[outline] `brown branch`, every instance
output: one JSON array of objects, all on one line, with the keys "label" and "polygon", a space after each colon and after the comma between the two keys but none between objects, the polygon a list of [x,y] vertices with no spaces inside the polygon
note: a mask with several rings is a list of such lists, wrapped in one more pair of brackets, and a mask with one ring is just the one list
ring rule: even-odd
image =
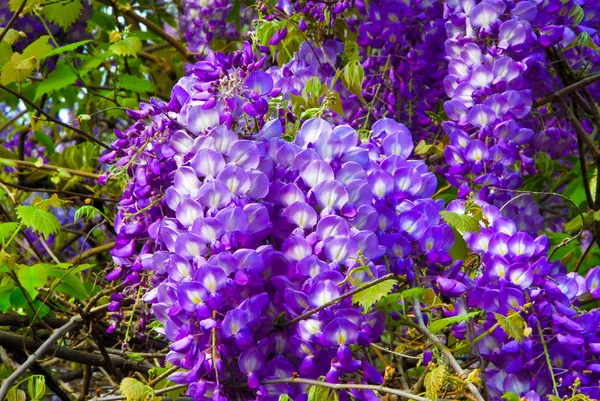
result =
[{"label": "brown branch", "polygon": [[74,316],[69,321],[69,322],[60,328],[55,330],[53,334],[43,343],[38,347],[34,353],[30,355],[28,359],[14,372],[9,377],[4,380],[0,389],[0,400],[4,400],[7,394],[9,389],[16,380],[28,370],[30,366],[34,364],[40,358],[63,336],[69,331],[81,324],[82,320],[80,316]]},{"label": "brown branch", "polygon": [[[47,351],[53,354],[54,357],[65,360],[85,365],[101,367],[106,365],[101,354],[90,353],[76,350],[66,347],[62,347],[52,343],[48,348]],[[5,332],[0,332],[0,345],[7,347],[22,347],[24,343],[27,351],[36,351],[42,344],[41,342],[16,334]],[[109,356],[115,367],[125,371],[130,371],[134,372],[147,373],[153,366],[145,362],[138,362],[117,356]]]},{"label": "brown branch", "polygon": [[111,250],[115,246],[115,242],[109,242],[111,243],[104,244],[94,248],[92,248],[84,252],[79,256],[77,256],[69,260],[68,263],[75,264],[79,263],[80,261],[88,258],[95,255]]},{"label": "brown branch", "polygon": [[24,191],[31,192],[38,192],[56,194],[64,194],[69,196],[85,198],[105,202],[113,203],[117,203],[120,201],[118,199],[110,198],[106,198],[95,196],[92,194],[87,194],[75,192],[60,190],[56,190],[41,188],[30,187],[23,185],[14,184],[3,181],[0,178],[0,183],[7,186],[19,189]]},{"label": "brown branch", "polygon": [[22,94],[18,93],[3,85],[0,85],[0,89],[5,91],[16,97],[25,103],[25,104],[34,109],[44,116],[50,121],[56,124],[64,127],[83,136],[84,137],[108,150],[112,149],[108,145],[81,129],[67,124],[52,116],[39,107]]},{"label": "brown branch", "polygon": [[307,379],[295,377],[290,377],[290,378],[270,380],[265,380],[260,383],[264,385],[275,384],[302,384],[323,387],[329,388],[335,390],[350,390],[354,389],[359,390],[368,390],[395,395],[400,397],[417,401],[431,401],[427,398],[423,397],[404,391],[394,389],[387,387],[375,385],[353,384],[344,384],[323,382],[318,380]]},{"label": "brown branch", "polygon": [[569,121],[586,144],[590,149],[594,158],[597,162],[600,161],[600,150],[596,146],[592,139],[587,133],[581,124],[579,120],[574,114],[572,110],[562,98],[559,98],[559,102],[566,113]]},{"label": "brown branch", "polygon": [[98,179],[102,176],[101,175],[87,172],[79,170],[76,170],[64,167],[51,165],[47,164],[39,164],[31,162],[18,160],[19,159],[3,159],[19,166],[42,170],[55,171],[63,170],[72,175],[80,176],[85,178]]},{"label": "brown branch", "polygon": [[600,81],[600,73],[596,73],[580,80],[572,84],[561,89],[551,93],[535,101],[532,107],[536,108],[557,100],[564,96],[568,95],[592,84],[596,82]]},{"label": "brown branch", "polygon": [[[421,309],[420,302],[417,298],[413,298],[414,309],[420,331],[442,354],[459,376],[464,379],[466,374],[449,349],[436,337],[430,333],[426,325],[425,325]],[[467,383],[468,388],[477,401],[485,401],[478,389],[473,383]]]},{"label": "brown branch", "polygon": [[16,12],[14,14],[9,21],[0,34],[0,41],[1,43],[5,36],[14,24],[25,7],[27,0],[23,0]]}]

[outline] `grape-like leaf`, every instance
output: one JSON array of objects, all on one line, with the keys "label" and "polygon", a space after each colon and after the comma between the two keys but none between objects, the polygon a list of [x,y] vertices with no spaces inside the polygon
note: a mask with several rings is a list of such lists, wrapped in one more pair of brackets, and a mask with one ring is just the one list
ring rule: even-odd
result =
[{"label": "grape-like leaf", "polygon": [[64,29],[68,28],[79,19],[83,6],[80,0],[72,0],[65,2],[53,2],[49,3],[43,7],[43,15],[50,21]]},{"label": "grape-like leaf", "polygon": [[19,281],[23,287],[31,297],[31,298],[35,298],[38,294],[37,287],[42,287],[46,284],[47,278],[47,273],[45,269],[42,265],[37,264],[37,265],[28,266],[22,264],[17,272],[17,276],[19,279]]},{"label": "grape-like leaf", "polygon": [[326,387],[318,386],[311,386],[308,392],[308,401],[338,401],[339,399],[337,391],[330,389]]},{"label": "grape-like leaf", "polygon": [[48,94],[54,91],[62,89],[74,83],[77,79],[77,77],[73,70],[68,65],[60,64],[44,80],[37,85],[34,101],[40,98],[45,94]]},{"label": "grape-like leaf", "polygon": [[114,54],[127,57],[128,56],[137,57],[137,53],[142,49],[142,43],[140,39],[134,36],[130,36],[126,38],[118,41],[110,46],[109,49]]},{"label": "grape-like leaf", "polygon": [[93,206],[89,205],[87,205],[80,207],[75,213],[75,220],[77,220],[81,218],[87,221],[91,220],[97,216],[103,214],[100,210]]},{"label": "grape-like leaf", "polygon": [[60,221],[51,213],[32,206],[19,206],[17,209],[17,216],[26,227],[30,228],[36,232],[42,233],[46,238],[50,235],[56,233],[61,227]]},{"label": "grape-like leaf", "polygon": [[141,401],[145,400],[149,393],[149,388],[143,383],[133,378],[128,377],[122,380],[119,386],[119,391],[125,396],[127,401]]},{"label": "grape-like leaf", "polygon": [[0,44],[0,66],[4,65],[9,61],[11,57],[13,52],[11,46],[8,44],[3,42],[1,43]]},{"label": "grape-like leaf", "polygon": [[461,233],[472,232],[480,232],[479,218],[465,214],[461,214],[453,212],[446,211],[442,211],[440,214],[444,221],[453,228],[457,230]]},{"label": "grape-like leaf", "polygon": [[18,31],[14,29],[9,29],[2,41],[4,43],[11,45],[18,40],[20,35]]},{"label": "grape-like leaf", "polygon": [[12,222],[9,222],[5,223],[1,223],[0,226],[0,242],[5,245],[5,241],[9,239],[12,234],[16,230],[19,225],[18,223]]},{"label": "grape-like leaf", "polygon": [[117,87],[130,91],[137,93],[145,93],[152,92],[156,91],[154,84],[150,81],[146,79],[131,75],[125,74],[120,74],[118,80]]},{"label": "grape-like leaf", "polygon": [[84,40],[78,42],[72,43],[68,45],[57,48],[51,51],[44,56],[44,58],[46,58],[57,55],[63,54],[63,53],[72,51],[93,41],[91,40]]},{"label": "grape-like leaf", "polygon": [[509,337],[519,342],[523,341],[524,337],[523,331],[526,326],[526,324],[522,317],[517,313],[515,313],[508,317],[497,313],[494,313],[496,320],[500,326]]},{"label": "grape-like leaf", "polygon": [[370,307],[382,298],[390,293],[394,287],[396,283],[396,281],[392,279],[386,280],[371,287],[365,289],[357,293],[352,296],[352,302],[363,306],[365,313],[370,309]]},{"label": "grape-like leaf", "polygon": [[430,371],[426,376],[424,382],[427,398],[431,400],[437,400],[438,398],[437,394],[444,382],[446,378],[446,365],[439,365]]}]

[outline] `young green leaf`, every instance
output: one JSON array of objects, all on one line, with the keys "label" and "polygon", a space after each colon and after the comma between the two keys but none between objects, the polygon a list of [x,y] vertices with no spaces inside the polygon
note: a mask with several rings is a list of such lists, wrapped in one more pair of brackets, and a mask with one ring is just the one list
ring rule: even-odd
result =
[{"label": "young green leaf", "polygon": [[74,215],[75,220],[79,220],[81,218],[87,221],[91,220],[99,215],[103,215],[101,211],[95,207],[90,205],[86,205],[81,207],[75,212],[75,217]]},{"label": "young green leaf", "polygon": [[4,42],[0,43],[0,67],[6,64],[11,58],[13,52],[12,47],[8,44]]},{"label": "young green leaf", "polygon": [[59,64],[44,80],[37,85],[34,101],[40,99],[44,94],[48,94],[54,91],[62,89],[72,84],[77,80],[77,76],[72,69],[72,68],[65,64]]},{"label": "young green leaf", "polygon": [[133,57],[137,57],[137,53],[142,49],[142,43],[140,39],[134,36],[130,36],[118,41],[110,46],[109,49],[113,53],[117,55],[128,57],[129,56]]},{"label": "young green leaf", "polygon": [[454,236],[454,244],[450,250],[450,255],[453,261],[463,260],[467,257],[468,253],[467,248],[467,244],[462,235],[454,228],[452,228]]},{"label": "young green leaf", "polygon": [[33,206],[17,206],[17,215],[20,220],[26,227],[30,228],[36,232],[42,233],[46,238],[50,235],[55,233],[60,229],[61,225],[58,219],[51,213],[37,208]]},{"label": "young green leaf", "polygon": [[68,45],[57,48],[51,51],[44,56],[44,58],[46,58],[72,51],[93,41],[91,40],[85,40],[73,43],[72,43]]},{"label": "young green leaf", "polygon": [[35,41],[28,45],[24,50],[22,56],[24,58],[29,58],[33,57],[38,60],[42,59],[54,48],[49,44],[50,36],[45,35],[40,37]]},{"label": "young green leaf", "polygon": [[8,222],[6,223],[0,223],[0,242],[4,245],[6,242],[11,236],[17,228],[19,224],[15,222]]},{"label": "young green leaf", "polygon": [[364,77],[364,70],[362,66],[358,60],[351,61],[344,67],[341,78],[343,84],[349,91],[357,96],[364,101],[362,94],[362,85]]},{"label": "young green leaf", "polygon": [[429,325],[429,331],[433,334],[440,332],[441,330],[450,325],[466,321],[473,317],[477,316],[481,311],[477,311],[469,313],[458,315],[431,321]]},{"label": "young green leaf", "polygon": [[51,268],[47,270],[47,275],[56,278],[52,284],[52,286],[56,286],[56,291],[67,294],[80,300],[84,300],[89,298],[89,295],[79,277],[72,272],[68,272],[61,269]]},{"label": "young green leaf", "polygon": [[446,371],[446,365],[438,365],[427,374],[424,381],[425,388],[426,390],[427,398],[431,400],[438,400],[438,395],[437,397],[438,392],[441,388],[447,376]]},{"label": "young green leaf", "polygon": [[42,287],[46,284],[47,280],[47,273],[44,267],[38,264],[38,265],[27,266],[22,264],[17,272],[17,276],[20,282],[23,287],[31,297],[31,298],[35,298],[38,294],[37,287]]},{"label": "young green leaf", "polygon": [[80,0],[72,0],[64,2],[51,2],[43,7],[43,14],[48,20],[64,29],[68,28],[79,19],[83,6]]},{"label": "young green leaf", "polygon": [[2,42],[8,44],[6,45],[11,45],[18,40],[20,35],[18,31],[14,29],[9,29],[7,33],[5,35],[2,41]]},{"label": "young green leaf", "polygon": [[34,135],[40,144],[43,145],[51,156],[54,152],[54,144],[52,140],[48,135],[41,131],[35,129],[34,134]]},{"label": "young green leaf", "polygon": [[338,401],[339,399],[337,391],[330,389],[326,387],[312,385],[308,391],[308,401]]},{"label": "young green leaf", "polygon": [[130,91],[137,93],[145,93],[152,92],[156,91],[156,88],[152,82],[144,78],[126,74],[120,74],[118,80],[117,87]]},{"label": "young green leaf", "polygon": [[46,391],[45,378],[43,375],[34,375],[29,377],[28,382],[28,393],[32,401],[38,401],[43,398]]},{"label": "young green leaf", "polygon": [[389,279],[391,280],[386,280],[373,286],[363,290],[357,293],[352,296],[352,304],[357,303],[363,307],[365,314],[370,308],[374,304],[382,298],[390,293],[396,284],[395,280]]},{"label": "young green leaf", "polygon": [[517,341],[517,343],[521,342],[525,338],[523,331],[526,326],[526,324],[522,317],[517,313],[515,313],[508,317],[497,313],[494,313],[496,320],[500,325],[500,326],[509,337]]},{"label": "young green leaf", "polygon": [[18,389],[18,387],[16,386],[12,386],[7,393],[6,400],[9,401],[25,401],[26,399],[26,395],[25,391]]},{"label": "young green leaf", "polygon": [[133,378],[127,377],[122,380],[119,386],[119,391],[125,396],[127,401],[141,401],[145,400],[148,395],[150,391],[148,387],[143,383]]},{"label": "young green leaf", "polygon": [[480,232],[479,218],[469,215],[446,211],[442,211],[440,214],[444,221],[453,228],[457,230],[462,233],[471,232]]}]

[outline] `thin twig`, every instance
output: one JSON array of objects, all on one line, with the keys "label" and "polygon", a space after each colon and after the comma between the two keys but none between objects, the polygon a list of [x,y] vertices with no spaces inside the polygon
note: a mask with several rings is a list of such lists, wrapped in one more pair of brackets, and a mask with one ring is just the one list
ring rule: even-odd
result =
[{"label": "thin twig", "polygon": [[25,373],[29,368],[33,364],[47,352],[51,346],[70,330],[81,324],[82,320],[81,316],[77,315],[68,320],[70,321],[60,328],[55,330],[53,334],[32,354],[29,357],[19,368],[6,379],[5,379],[0,388],[0,400],[4,400],[10,387],[11,387],[15,380]]},{"label": "thin twig", "polygon": [[394,389],[387,387],[375,385],[353,384],[349,384],[329,383],[316,380],[293,377],[290,378],[272,380],[265,380],[260,383],[264,385],[277,384],[301,384],[324,387],[336,390],[370,390],[382,393],[386,393],[417,401],[431,401],[427,398],[423,397],[404,391]]},{"label": "thin twig", "polygon": [[[178,41],[165,32],[162,28],[133,11],[129,6],[119,3],[114,0],[109,0],[110,5],[114,6],[121,12],[140,23],[146,26],[150,30],[157,34],[172,46],[188,60],[188,61],[193,62],[195,61],[193,54],[188,51],[183,44]],[[109,2],[102,1],[105,5]]]},{"label": "thin twig", "polygon": [[69,260],[67,263],[76,264],[82,260],[86,259],[90,257],[110,250],[114,248],[116,242],[111,242],[98,246],[99,247],[92,248],[84,252],[79,256],[77,256]]},{"label": "thin twig", "polygon": [[570,238],[566,238],[554,248],[548,257],[550,260],[557,250],[566,245],[572,241],[576,239],[583,233],[585,224],[585,219],[583,214],[581,210],[575,202],[569,198],[561,194],[553,192],[539,192],[535,191],[515,190],[496,187],[491,186],[488,188],[495,190],[517,193],[518,195],[508,201],[504,204],[500,210],[501,211],[511,202],[521,197],[529,194],[540,195],[548,195],[557,196],[562,198],[566,200],[572,204],[579,214],[582,220],[582,226],[579,232],[575,236]]},{"label": "thin twig", "polygon": [[54,171],[65,171],[72,175],[80,176],[85,178],[98,179],[102,176],[101,175],[93,173],[77,170],[72,169],[64,167],[56,166],[48,164],[39,164],[31,162],[18,160],[19,159],[3,159],[20,166],[43,170]]},{"label": "thin twig", "polygon": [[27,0],[23,0],[20,5],[16,12],[13,15],[9,21],[0,34],[0,41],[1,43],[5,36],[14,24],[19,17],[19,16],[24,9],[27,2]]},{"label": "thin twig", "polygon": [[301,321],[306,319],[315,314],[323,310],[340,302],[344,299],[367,289],[384,281],[391,279],[396,279],[396,277],[392,272],[376,280],[370,282],[338,297],[330,301],[323,305],[313,309],[289,321],[285,322],[278,327],[282,328],[286,328]]},{"label": "thin twig", "polygon": [[580,80],[574,83],[559,90],[553,92],[535,101],[532,107],[535,108],[557,100],[564,96],[568,95],[594,83],[600,81],[600,73],[596,73]]},{"label": "thin twig", "polygon": [[93,142],[99,145],[108,150],[111,150],[110,146],[101,141],[83,130],[79,128],[75,127],[63,122],[49,114],[35,104],[22,94],[18,93],[3,85],[0,85],[0,89],[5,91],[16,97],[22,101],[27,105],[34,109],[44,116],[50,121],[54,123],[64,127],[81,135]]},{"label": "thin twig", "polygon": [[[442,354],[459,376],[463,379],[466,375],[465,372],[455,358],[451,351],[436,337],[430,333],[426,325],[425,325],[421,309],[420,302],[417,298],[413,298],[414,308],[415,314],[417,318],[418,325],[421,332]],[[466,383],[469,389],[477,401],[485,401],[478,389],[473,383]]]},{"label": "thin twig", "polygon": [[0,127],[0,132],[4,131],[7,127],[11,125],[28,112],[26,111],[28,110],[23,110],[8,120],[3,124]]},{"label": "thin twig", "polygon": [[577,132],[582,138],[590,149],[592,153],[592,155],[596,161],[600,160],[600,151],[595,144],[591,138],[585,130],[578,119],[570,108],[562,98],[558,99],[567,115],[568,120],[573,126]]},{"label": "thin twig", "polygon": [[[159,395],[165,393],[187,387],[187,384],[178,384],[173,386],[165,387],[165,388],[154,391],[154,395]],[[91,401],[117,401],[126,400],[126,396],[107,396],[105,397],[97,397],[90,400]]]}]

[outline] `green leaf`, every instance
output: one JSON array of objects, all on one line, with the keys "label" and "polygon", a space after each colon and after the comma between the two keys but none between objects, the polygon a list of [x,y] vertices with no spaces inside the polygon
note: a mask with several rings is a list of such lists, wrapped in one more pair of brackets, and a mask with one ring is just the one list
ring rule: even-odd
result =
[{"label": "green leaf", "polygon": [[47,279],[47,273],[43,266],[38,264],[30,266],[25,265],[21,265],[17,273],[17,276],[21,284],[31,297],[33,299],[37,296],[38,292],[35,288],[45,286]]},{"label": "green leaf", "polygon": [[45,379],[43,375],[34,375],[29,377],[28,382],[28,393],[32,401],[37,401],[42,399],[46,391]]},{"label": "green leaf", "polygon": [[51,156],[54,152],[54,145],[52,140],[48,135],[41,131],[35,129],[34,134],[39,143],[44,146],[47,151]]},{"label": "green leaf", "polygon": [[307,401],[338,401],[338,396],[337,391],[321,386],[316,386],[314,385],[309,388],[308,393],[308,397]]},{"label": "green leaf", "polygon": [[508,392],[502,395],[502,399],[506,399],[508,401],[519,401],[520,399],[519,395],[516,394],[511,392]]},{"label": "green leaf", "polygon": [[517,313],[512,314],[507,317],[498,313],[494,313],[497,322],[504,331],[510,338],[516,340],[518,344],[525,338],[523,330],[526,328],[526,324],[522,317]]},{"label": "green leaf", "polygon": [[0,146],[0,156],[1,158],[14,159],[17,157],[14,153],[5,147],[1,145]]},{"label": "green leaf", "polygon": [[118,80],[117,87],[130,91],[137,93],[142,93],[155,92],[156,88],[152,82],[147,79],[131,75],[126,74],[122,74],[118,76]]},{"label": "green leaf", "polygon": [[386,280],[373,286],[363,290],[357,293],[352,296],[352,304],[357,303],[363,307],[365,314],[370,308],[374,304],[382,298],[390,293],[396,284],[396,281],[392,279]]},{"label": "green leaf", "polygon": [[46,238],[50,235],[60,231],[61,224],[57,218],[51,213],[37,208],[33,206],[17,206],[17,216],[25,226],[43,234]]},{"label": "green leaf", "polygon": [[142,356],[137,353],[127,353],[127,355],[126,355],[128,359],[131,359],[138,362],[142,362],[145,360],[143,356]]},{"label": "green leaf", "polygon": [[67,294],[80,300],[85,300],[89,298],[89,295],[85,287],[78,276],[71,272],[60,269],[48,269],[47,274],[52,277],[56,278],[52,284],[52,286],[56,286],[56,291]]},{"label": "green leaf", "polygon": [[5,65],[10,59],[13,53],[12,47],[8,44],[4,42],[0,43],[0,67]]},{"label": "green leaf", "polygon": [[238,32],[241,32],[241,0],[234,0],[233,2],[233,6],[226,18],[226,22],[233,22],[235,27]]},{"label": "green leaf", "polygon": [[68,45],[57,48],[51,51],[44,56],[44,58],[46,58],[72,51],[93,41],[91,40],[85,40],[73,43],[72,43]]},{"label": "green leaf", "polygon": [[25,391],[18,389],[18,387],[16,386],[12,386],[7,393],[6,400],[9,401],[25,401],[26,399],[26,395]]},{"label": "green leaf", "polygon": [[2,71],[0,79],[3,85],[7,85],[13,82],[21,82],[25,80],[31,73],[33,69],[32,59],[23,59],[22,55],[16,52],[11,55],[10,61],[5,64]]},{"label": "green leaf", "polygon": [[34,101],[40,99],[44,94],[48,94],[54,91],[62,89],[72,84],[77,80],[77,76],[69,66],[64,64],[60,64],[44,80],[37,85]]},{"label": "green leaf", "polygon": [[444,221],[453,228],[457,230],[462,233],[471,232],[480,232],[479,218],[465,214],[461,214],[453,212],[446,211],[442,211],[440,214]]},{"label": "green leaf", "polygon": [[583,20],[585,16],[584,10],[579,6],[580,5],[574,4],[570,11],[568,15],[569,18],[573,18],[573,24],[575,25],[579,25]]},{"label": "green leaf", "polygon": [[[574,218],[566,223],[564,227],[564,232],[570,232],[577,231],[581,230],[583,226],[587,221],[586,221],[585,222],[583,217],[579,215]],[[584,214],[585,220],[589,220],[587,219],[588,215]]]},{"label": "green leaf", "polygon": [[446,327],[453,324],[463,322],[468,320],[473,317],[477,316],[481,311],[477,311],[469,313],[453,316],[432,321],[429,325],[429,329],[432,334],[438,333],[439,332]]},{"label": "green leaf", "polygon": [[49,44],[50,36],[45,35],[40,37],[25,48],[22,55],[23,58],[29,58],[34,57],[38,60],[42,59],[54,48]]},{"label": "green leaf", "polygon": [[103,61],[107,59],[112,53],[107,51],[108,52],[101,53],[95,56],[91,57],[87,57],[83,59],[81,64],[79,68],[81,72],[86,72],[95,69],[101,65]]},{"label": "green leaf", "polygon": [[20,36],[18,31],[14,29],[9,29],[2,41],[4,43],[8,45],[11,45],[18,40]]},{"label": "green leaf", "polygon": [[331,94],[332,98],[329,103],[329,108],[337,114],[342,117],[344,117],[344,113],[340,95],[337,91],[332,91]]},{"label": "green leaf", "polygon": [[579,46],[583,48],[587,48],[591,49],[595,51],[600,51],[600,49],[593,41],[590,35],[586,32],[582,32],[577,36],[575,40],[574,40],[563,49],[566,50]]},{"label": "green leaf", "polygon": [[452,227],[453,232],[454,236],[454,244],[450,250],[450,255],[453,261],[462,260],[466,258],[468,254],[467,249],[467,244],[462,235],[456,229]]},{"label": "green leaf", "polygon": [[351,61],[344,67],[341,78],[342,82],[347,89],[354,94],[364,101],[361,93],[362,91],[362,85],[364,77],[364,70],[362,66],[358,60]]},{"label": "green leaf", "polygon": [[424,383],[426,391],[427,398],[431,400],[437,400],[438,398],[437,393],[441,388],[446,378],[446,365],[439,365],[431,370],[425,377]]},{"label": "green leaf", "polygon": [[6,240],[8,240],[12,234],[17,228],[19,224],[15,222],[9,222],[5,223],[0,223],[0,242],[4,245]]},{"label": "green leaf", "polygon": [[127,377],[122,380],[119,386],[119,391],[125,396],[127,401],[141,401],[145,400],[149,393],[149,388],[143,383],[131,377]]},{"label": "green leaf", "polygon": [[128,56],[137,57],[137,53],[142,49],[142,43],[140,39],[134,36],[130,36],[120,40],[110,46],[109,49],[111,52],[117,55],[128,57]]},{"label": "green leaf", "polygon": [[278,401],[294,401],[286,394],[281,394],[279,397]]},{"label": "green leaf", "polygon": [[74,23],[80,18],[81,12],[83,6],[80,0],[70,0],[66,2],[51,2],[43,7],[43,15],[51,22],[65,29],[69,28]]},{"label": "green leaf", "polygon": [[87,221],[91,220],[98,216],[99,215],[103,215],[101,211],[95,207],[90,205],[80,207],[75,213],[75,217],[74,215],[75,220],[77,220],[81,218]]}]

